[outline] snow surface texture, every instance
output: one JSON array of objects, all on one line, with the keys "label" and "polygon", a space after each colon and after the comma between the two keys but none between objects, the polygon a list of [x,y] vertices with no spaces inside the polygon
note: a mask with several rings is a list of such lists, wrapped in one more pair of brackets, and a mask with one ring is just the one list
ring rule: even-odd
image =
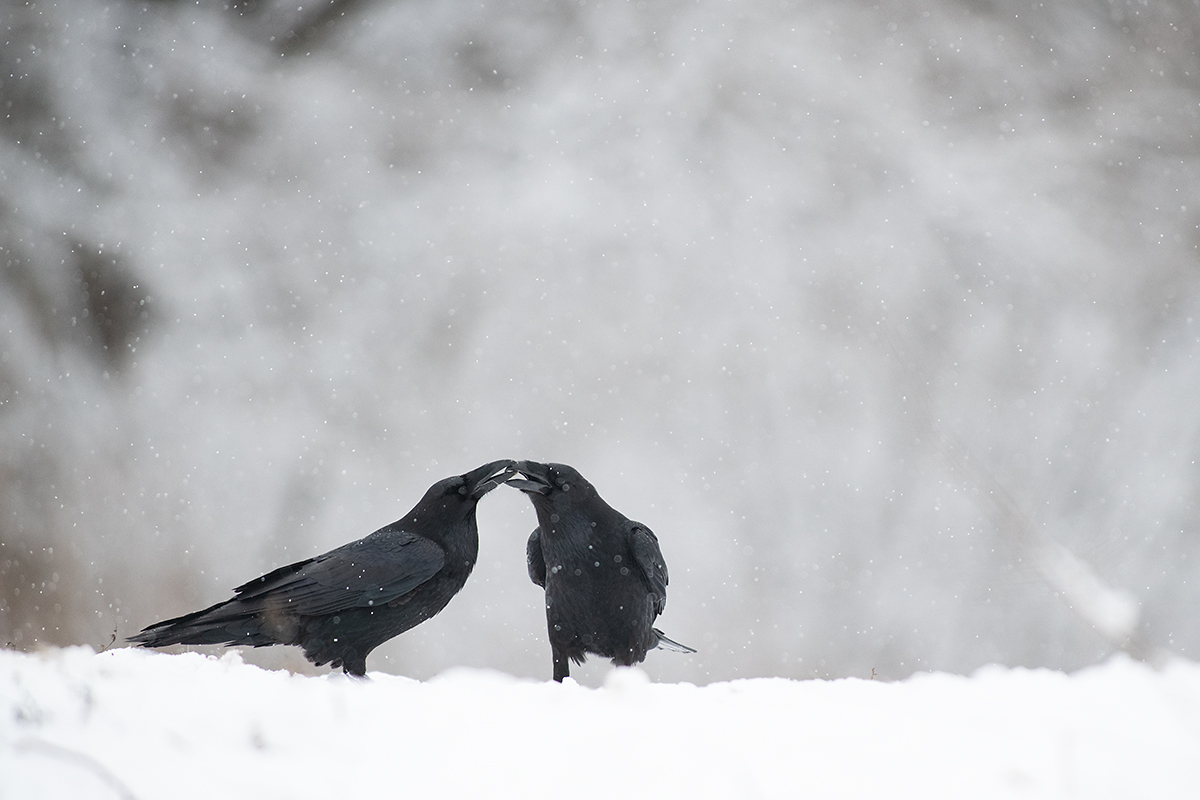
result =
[{"label": "snow surface texture", "polygon": [[[360,0],[318,40],[280,54],[281,35],[320,3],[34,0],[0,3],[0,445],[0,641],[22,649],[106,641],[224,599],[244,580],[363,536],[404,513],[433,481],[502,456],[574,463],[613,505],[657,532],[673,578],[662,628],[700,653],[647,660],[648,675],[699,684],[745,677],[903,677],[916,670],[972,671],[987,662],[1072,669],[1104,660],[1133,628],[1154,645],[1193,658],[1200,652],[1200,474],[1200,269],[1200,35],[1195,1],[774,0]],[[516,492],[496,491],[480,506],[481,558],[471,582],[441,615],[373,653],[369,668],[423,678],[463,665],[541,679],[550,668],[541,593],[525,578],[524,547],[534,516]],[[243,658],[305,669],[295,650],[268,649]]]},{"label": "snow surface texture", "polygon": [[374,672],[363,682],[336,675],[309,677],[245,665],[235,651],[219,659],[198,654],[167,655],[125,649],[96,654],[85,647],[31,654],[0,653],[0,799],[52,798],[200,798],[445,797],[530,798],[561,791],[574,798],[818,798],[1195,798],[1200,790],[1200,665],[1178,659],[1159,671],[1122,657],[1071,675],[1045,670],[983,668],[970,677],[931,673],[892,683],[859,679],[822,680],[752,679],[710,684],[654,684],[638,669],[613,669],[600,689],[526,681],[493,671],[453,669],[426,683]]}]

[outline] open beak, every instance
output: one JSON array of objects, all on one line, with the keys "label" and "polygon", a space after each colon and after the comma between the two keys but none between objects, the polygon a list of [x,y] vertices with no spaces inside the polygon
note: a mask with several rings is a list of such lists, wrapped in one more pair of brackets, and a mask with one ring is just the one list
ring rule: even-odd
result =
[{"label": "open beak", "polygon": [[549,470],[546,465],[531,461],[521,461],[515,463],[515,470],[525,477],[523,478],[509,478],[506,483],[528,494],[547,495],[551,489],[551,483],[549,477]]},{"label": "open beak", "polygon": [[463,475],[464,484],[468,489],[471,496],[477,500],[516,474],[516,461],[505,459],[489,463]]}]

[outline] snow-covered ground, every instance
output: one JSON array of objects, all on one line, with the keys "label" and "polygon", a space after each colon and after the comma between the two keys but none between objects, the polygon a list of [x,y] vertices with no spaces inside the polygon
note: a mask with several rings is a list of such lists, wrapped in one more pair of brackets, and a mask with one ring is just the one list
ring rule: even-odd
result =
[{"label": "snow-covered ground", "polygon": [[362,682],[336,674],[313,678],[246,665],[235,650],[220,658],[191,653],[174,655],[122,649],[97,654],[85,647],[30,654],[0,651],[0,798],[34,798],[389,797],[647,797],[1194,798],[1200,795],[1200,665],[1178,659],[1157,670],[1122,657],[1071,675],[1045,670],[983,668],[971,676],[920,674],[901,682],[764,678],[709,684],[654,684],[639,669],[614,669],[600,688],[521,680],[496,672],[455,668],[426,683],[376,672]]}]

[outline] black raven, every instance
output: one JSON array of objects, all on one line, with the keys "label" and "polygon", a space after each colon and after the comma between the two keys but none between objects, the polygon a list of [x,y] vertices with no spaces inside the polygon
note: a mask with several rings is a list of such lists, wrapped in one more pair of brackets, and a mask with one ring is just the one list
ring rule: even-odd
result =
[{"label": "black raven", "polygon": [[328,663],[354,676],[365,676],[367,655],[379,645],[439,613],[464,585],[477,559],[478,543],[476,508],[481,497],[514,474],[512,460],[501,460],[435,483],[413,509],[401,519],[365,537],[318,556],[280,568],[236,588],[234,598],[203,610],[154,624],[128,640],[148,648],[178,644],[214,644],[264,646],[284,644],[301,645],[308,660],[318,666]]},{"label": "black raven", "polygon": [[632,665],[643,661],[649,649],[660,648],[694,654],[694,649],[670,640],[652,624],[665,608],[668,573],[656,536],[647,526],[630,520],[607,504],[576,470],[567,465],[520,461],[515,466],[524,478],[513,477],[506,482],[527,494],[536,510],[539,525],[527,542],[527,572],[534,583],[544,588],[554,680],[560,682],[569,675],[569,660],[581,664],[589,653],[609,658],[617,665]]}]

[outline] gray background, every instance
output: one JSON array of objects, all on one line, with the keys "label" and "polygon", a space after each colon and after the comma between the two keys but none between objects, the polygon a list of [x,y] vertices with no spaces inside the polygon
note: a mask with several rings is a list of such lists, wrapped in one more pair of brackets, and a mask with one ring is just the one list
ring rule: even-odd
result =
[{"label": "gray background", "polygon": [[[213,603],[261,572],[353,540],[402,515],[432,481],[504,456],[573,463],[612,504],[658,532],[673,577],[662,628],[700,654],[652,653],[645,666],[656,680],[710,681],[761,675],[902,677],[922,669],[969,671],[986,662],[1078,668],[1120,649],[1198,652],[1196,497],[1200,201],[1200,12],[1197,2],[618,2],[409,0],[325,3],[36,1],[0,11],[0,645],[107,644],[152,622]],[[379,649],[368,666],[422,678],[464,664],[543,678],[551,671],[539,591],[525,577],[523,546],[535,516],[520,493],[501,488],[480,505],[481,557],[474,578],[442,615]],[[246,654],[265,665],[307,668],[294,648]]]}]

